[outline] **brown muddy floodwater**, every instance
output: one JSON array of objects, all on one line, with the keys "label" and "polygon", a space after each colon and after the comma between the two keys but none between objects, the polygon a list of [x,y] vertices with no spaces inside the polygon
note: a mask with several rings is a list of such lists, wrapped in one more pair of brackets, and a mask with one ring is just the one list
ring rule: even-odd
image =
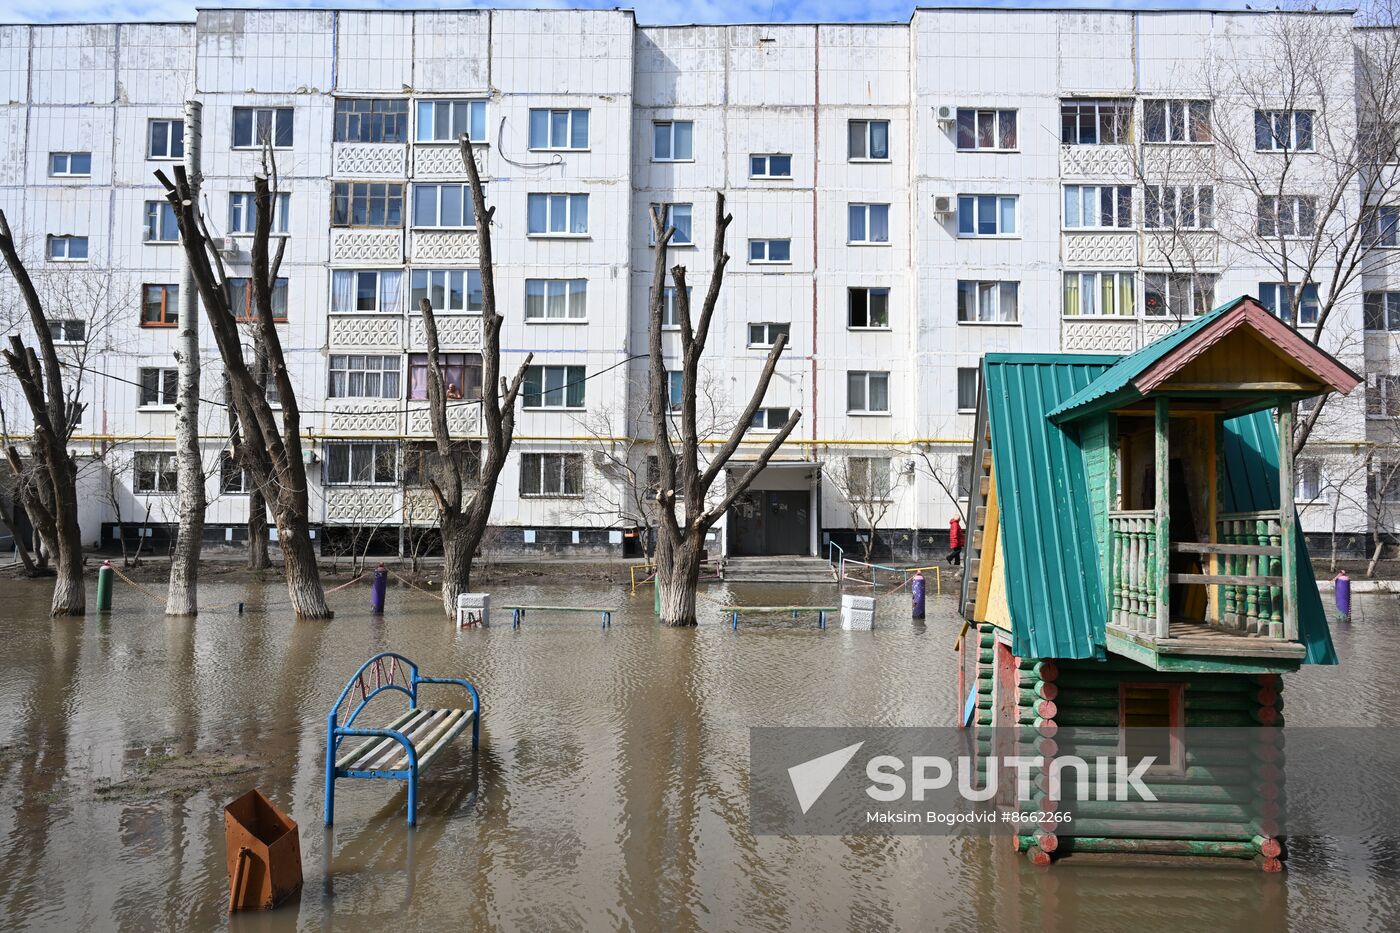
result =
[{"label": "brown muddy floodwater", "polygon": [[[629,601],[626,588],[588,582],[493,587],[495,602],[620,606],[606,633],[591,616],[531,618],[517,631],[502,617],[492,629],[456,632],[430,596],[394,587],[383,619],[369,616],[367,586],[333,594],[333,623],[294,623],[279,585],[206,584],[205,603],[248,602],[244,616],[224,610],[177,622],[122,585],[112,615],[52,623],[44,583],[6,582],[0,612],[0,927],[43,929],[211,929],[229,925],[221,806],[256,785],[299,821],[306,883],[299,897],[275,912],[234,917],[235,929],[794,930],[1346,930],[1395,928],[1400,916],[1400,855],[1392,840],[1295,839],[1287,872],[1062,864],[1037,870],[1001,839],[938,837],[755,837],[748,828],[748,727],[763,725],[950,725],[955,717],[952,601],[932,599],[928,626],[910,624],[906,594],[882,599],[875,633],[851,633],[777,622],[730,631],[715,612],[698,630],[671,631],[654,624],[648,593]],[[484,708],[481,752],[474,763],[466,735],[425,774],[417,830],[406,830],[402,782],[341,781],[333,836],[321,828],[325,716],[349,675],[370,655],[389,648],[409,656],[430,676],[465,676],[480,687]],[[1357,622],[1336,632],[1341,668],[1307,668],[1287,685],[1290,724],[1400,725],[1400,628],[1394,599],[1362,599]],[[712,601],[830,603],[834,589],[754,586],[705,591]]]}]

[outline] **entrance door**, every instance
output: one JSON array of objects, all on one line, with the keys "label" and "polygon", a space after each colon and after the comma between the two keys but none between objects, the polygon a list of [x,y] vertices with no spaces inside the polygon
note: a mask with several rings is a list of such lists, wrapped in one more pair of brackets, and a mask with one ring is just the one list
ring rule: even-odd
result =
[{"label": "entrance door", "polygon": [[807,555],[810,529],[810,511],[809,492],[800,490],[748,490],[739,498],[729,512],[730,556]]}]

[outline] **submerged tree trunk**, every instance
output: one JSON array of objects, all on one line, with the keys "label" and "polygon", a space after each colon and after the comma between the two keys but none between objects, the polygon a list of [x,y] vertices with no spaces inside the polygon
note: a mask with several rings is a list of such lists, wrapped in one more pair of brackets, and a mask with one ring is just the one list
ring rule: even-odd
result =
[{"label": "submerged tree trunk", "polygon": [[[176,440],[178,511],[178,530],[171,562],[166,608],[166,615],[187,616],[198,613],[198,577],[207,505],[204,474],[199,437],[199,410],[200,378],[198,306],[193,272],[187,259],[181,281],[177,359],[178,375],[176,414]],[[191,195],[197,199],[201,180],[199,161],[201,104],[190,100],[185,107],[185,155]]]},{"label": "submerged tree trunk", "polygon": [[289,597],[298,618],[329,619],[334,615],[326,603],[324,590],[320,580],[317,556],[309,535],[309,524],[303,516],[295,516],[288,510],[279,515],[278,534]]},{"label": "submerged tree trunk", "polygon": [[658,557],[658,584],[660,588],[660,609],[662,622],[669,626],[678,627],[694,626],[698,624],[696,609],[701,563],[701,551],[686,544],[671,556],[664,577],[661,570],[662,560]]},{"label": "submerged tree trunk", "polygon": [[248,544],[247,566],[249,570],[262,571],[270,569],[269,544],[269,527],[266,503],[260,491],[254,487],[248,493],[248,518],[247,522]]},{"label": "submerged tree trunk", "polygon": [[459,517],[441,522],[443,550],[442,604],[445,612],[450,617],[455,616],[457,598],[461,593],[470,591],[470,578],[476,542],[471,540],[466,531],[466,521]]}]

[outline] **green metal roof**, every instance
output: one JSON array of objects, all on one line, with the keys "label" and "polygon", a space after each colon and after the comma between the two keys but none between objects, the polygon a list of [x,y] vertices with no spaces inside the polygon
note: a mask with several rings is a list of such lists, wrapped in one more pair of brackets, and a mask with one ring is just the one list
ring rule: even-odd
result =
[{"label": "green metal roof", "polygon": [[[1131,390],[1134,381],[1151,366],[1236,306],[1245,298],[1241,296],[1226,303],[1149,343],[1131,355],[1122,358],[1091,384],[1057,406],[1048,416],[1057,420],[1093,402]],[[1138,395],[1134,389],[1131,394]]]},{"label": "green metal roof", "polygon": [[1013,649],[1022,657],[1079,658],[1093,656],[1104,641],[1104,596],[1083,460],[1074,427],[1062,428],[1049,420],[1049,413],[1106,373],[1121,357],[1066,354],[989,354],[983,358],[983,381],[992,447],[1007,598],[1013,625]]},{"label": "green metal roof", "polygon": [[[1225,511],[1260,511],[1279,508],[1279,442],[1276,424],[1271,411],[1261,411],[1231,419],[1225,423],[1224,449],[1226,483],[1223,491]],[[1295,522],[1298,562],[1298,608],[1299,640],[1305,644],[1307,651],[1304,664],[1337,664],[1338,660],[1331,641],[1327,619],[1300,523]]]},{"label": "green metal roof", "polygon": [[[982,372],[997,491],[1004,578],[1012,625],[1013,649],[1022,657],[1084,658],[1096,655],[1104,643],[1107,612],[1078,425],[1057,425],[1049,415],[1133,358],[1073,354],[987,354],[983,359]],[[1271,411],[1260,411],[1226,421],[1224,508],[1230,512],[1278,508],[1278,438]],[[1337,664],[1303,534],[1298,530],[1299,638],[1307,647],[1306,663]]]}]

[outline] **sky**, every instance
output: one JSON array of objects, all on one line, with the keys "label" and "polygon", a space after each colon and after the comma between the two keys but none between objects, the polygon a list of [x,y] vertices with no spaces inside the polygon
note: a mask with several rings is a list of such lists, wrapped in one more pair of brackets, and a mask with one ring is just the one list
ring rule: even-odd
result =
[{"label": "sky", "polygon": [[[291,0],[282,3],[275,0],[94,0],[10,0],[0,12],[0,22],[62,23],[67,22],[193,21],[196,7],[354,8],[397,9],[500,7],[610,9],[620,6],[634,8],[639,24],[764,22],[906,22],[917,4],[914,0],[635,0],[632,4],[615,0],[496,0],[480,3],[466,0]],[[980,0],[922,0],[925,6],[947,5],[1033,7],[1230,9],[1245,7],[1245,0]],[[1272,4],[1254,3],[1254,8],[1265,8]]]}]

